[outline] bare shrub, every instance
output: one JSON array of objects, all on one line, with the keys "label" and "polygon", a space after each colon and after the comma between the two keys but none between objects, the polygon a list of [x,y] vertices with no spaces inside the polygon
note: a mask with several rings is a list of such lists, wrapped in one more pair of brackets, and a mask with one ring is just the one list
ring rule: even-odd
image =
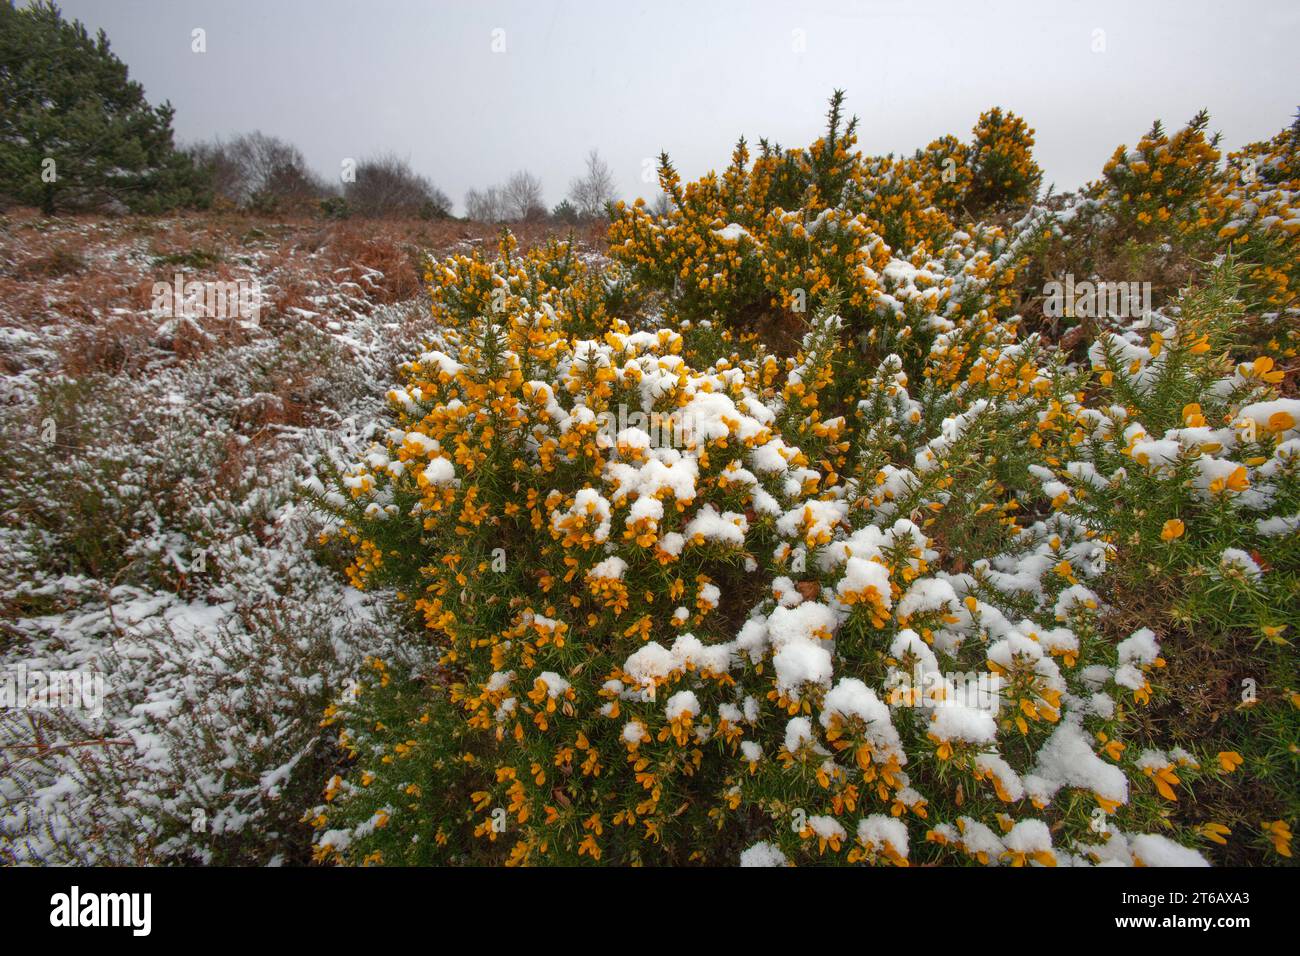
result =
[{"label": "bare shrub", "polygon": [[255,131],[225,142],[218,139],[190,147],[190,155],[208,175],[215,194],[236,206],[270,210],[286,205],[300,204],[329,193],[331,188],[309,168],[300,150],[295,146],[277,137]]},{"label": "bare shrub", "polygon": [[363,160],[356,168],[356,179],[345,186],[344,195],[350,213],[372,218],[401,216],[428,218],[443,218],[448,215],[451,203],[448,197],[425,177],[415,172],[405,160],[390,153]]}]

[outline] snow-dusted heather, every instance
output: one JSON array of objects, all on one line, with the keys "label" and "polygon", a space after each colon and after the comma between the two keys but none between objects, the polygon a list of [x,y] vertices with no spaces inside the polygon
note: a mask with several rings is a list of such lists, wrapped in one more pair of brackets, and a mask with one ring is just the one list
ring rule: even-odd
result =
[{"label": "snow-dusted heather", "polygon": [[[378,306],[350,277],[307,264],[309,310],[265,309],[258,327],[196,326],[183,332],[200,353],[182,345],[179,330],[145,310],[117,307],[85,317],[61,313],[67,300],[51,297],[42,316],[1,303],[3,465],[0,469],[0,597],[6,610],[0,668],[34,671],[75,670],[103,676],[103,712],[0,709],[0,863],[303,862],[310,835],[299,819],[320,793],[332,747],[321,713],[373,655],[393,656],[393,626],[372,595],[362,595],[319,559],[318,534],[327,526],[302,495],[330,493],[313,478],[326,460],[342,463],[368,446],[386,382],[412,339],[414,306]],[[92,269],[148,269],[138,239],[92,245]],[[292,278],[264,252],[253,252],[244,268],[270,292]],[[107,351],[99,367],[82,367],[106,349],[133,349],[123,367]]]}]

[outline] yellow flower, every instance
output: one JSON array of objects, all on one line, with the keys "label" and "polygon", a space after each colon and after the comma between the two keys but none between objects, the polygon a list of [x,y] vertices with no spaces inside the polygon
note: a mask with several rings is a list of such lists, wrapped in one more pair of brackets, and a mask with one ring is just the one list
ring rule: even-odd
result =
[{"label": "yellow flower", "polygon": [[1249,367],[1248,376],[1258,378],[1267,383],[1274,384],[1281,382],[1286,374],[1281,371],[1274,371],[1274,360],[1267,356],[1259,356]]},{"label": "yellow flower", "polygon": [[1167,765],[1158,769],[1147,768],[1143,771],[1152,779],[1159,794],[1167,800],[1176,802],[1178,798],[1173,788],[1181,782],[1172,765]]},{"label": "yellow flower", "polygon": [[1199,832],[1207,839],[1221,845],[1226,845],[1227,841],[1226,836],[1230,835],[1231,831],[1227,826],[1218,823],[1208,822],[1199,827]]},{"label": "yellow flower", "polygon": [[1171,541],[1176,539],[1182,537],[1185,532],[1185,525],[1180,519],[1170,519],[1164,523],[1161,533],[1161,539],[1165,541]]},{"label": "yellow flower", "polygon": [[1094,797],[1100,808],[1108,814],[1114,814],[1118,809],[1121,804],[1117,801],[1110,800],[1099,795],[1094,792]]},{"label": "yellow flower", "polygon": [[1292,855],[1291,849],[1292,833],[1287,823],[1282,820],[1264,823],[1264,832],[1272,841],[1276,852],[1289,859]]},{"label": "yellow flower", "polygon": [[1261,625],[1261,631],[1270,642],[1280,645],[1287,643],[1281,636],[1286,629],[1286,625]]},{"label": "yellow flower", "polygon": [[1230,773],[1243,764],[1243,759],[1241,755],[1234,751],[1223,751],[1218,753],[1218,758],[1220,766],[1225,773]]}]

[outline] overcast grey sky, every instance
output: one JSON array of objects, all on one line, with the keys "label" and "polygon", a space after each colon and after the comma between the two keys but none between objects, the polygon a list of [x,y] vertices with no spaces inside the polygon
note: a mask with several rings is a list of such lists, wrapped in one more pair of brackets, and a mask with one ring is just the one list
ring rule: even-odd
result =
[{"label": "overcast grey sky", "polygon": [[[463,207],[464,193],[527,167],[543,180],[549,206],[560,200],[590,147],[600,148],[626,197],[657,194],[655,183],[643,181],[645,162],[665,148],[688,179],[723,165],[738,134],[804,146],[818,136],[831,89],[846,89],[848,107],[861,118],[860,145],[867,153],[908,152],[949,131],[965,139],[982,109],[998,104],[1024,116],[1037,133],[1036,155],[1049,180],[1068,190],[1096,177],[1115,145],[1134,142],[1157,116],[1175,127],[1205,106],[1229,148],[1269,136],[1291,122],[1300,99],[1300,5],[1296,0],[1124,2],[1026,0],[1022,2],[760,2],[756,0],[489,0],[61,0],[65,16],[105,29],[114,48],[155,103],[168,98],[177,109],[175,128],[181,142],[260,129],[296,143],[319,172],[337,177],[342,160],[392,150],[430,178]],[[192,30],[206,31],[206,53],[192,53]]]}]

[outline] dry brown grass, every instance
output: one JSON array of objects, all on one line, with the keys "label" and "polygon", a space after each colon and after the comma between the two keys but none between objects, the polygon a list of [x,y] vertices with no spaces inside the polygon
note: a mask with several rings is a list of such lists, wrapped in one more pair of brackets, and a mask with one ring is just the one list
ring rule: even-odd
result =
[{"label": "dry brown grass", "polygon": [[[71,374],[130,374],[161,352],[182,360],[193,359],[240,332],[217,324],[201,333],[184,327],[167,336],[157,335],[158,322],[149,315],[155,282],[171,283],[177,272],[206,281],[231,281],[254,274],[275,276],[263,301],[263,318],[273,322],[294,310],[321,313],[312,298],[333,287],[376,305],[415,299],[422,292],[424,256],[438,257],[480,246],[492,247],[501,229],[498,225],[452,220],[364,220],[328,221],[303,215],[271,217],[224,211],[157,217],[78,215],[47,219],[30,209],[17,209],[0,216],[0,298],[6,325],[33,330],[63,326],[56,350],[61,368]],[[545,223],[522,223],[511,227],[523,248],[572,235],[594,250],[604,248],[604,230],[598,223],[572,228]],[[284,422],[298,418],[285,395]],[[1,349],[0,364],[11,369]]]},{"label": "dry brown grass", "polygon": [[[169,281],[178,269],[201,271],[209,279],[229,279],[242,255],[256,254],[272,267],[296,266],[308,277],[344,268],[356,282],[370,269],[384,275],[366,288],[368,296],[387,303],[416,296],[421,282],[418,266],[422,254],[441,255],[495,241],[501,226],[455,220],[362,220],[328,221],[303,216],[278,218],[228,212],[194,213],[165,218],[78,215],[45,220],[30,209],[17,209],[0,216],[0,292],[19,314],[44,314],[52,304],[63,314],[76,298],[84,303],[76,311],[91,320],[96,310],[145,308],[153,281]],[[603,249],[605,233],[599,224],[571,227],[542,223],[521,223],[511,227],[523,248],[572,234],[590,248]]]}]

